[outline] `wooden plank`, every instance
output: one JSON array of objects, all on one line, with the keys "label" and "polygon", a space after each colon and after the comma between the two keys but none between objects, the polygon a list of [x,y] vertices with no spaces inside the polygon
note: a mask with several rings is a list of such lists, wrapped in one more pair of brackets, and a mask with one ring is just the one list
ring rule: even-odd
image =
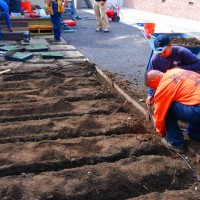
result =
[{"label": "wooden plank", "polygon": [[147,115],[147,111],[133,99],[120,88],[119,86],[112,82],[112,80],[107,77],[97,66],[96,69],[99,75],[113,88],[128,101],[136,108],[146,116]]},{"label": "wooden plank", "polygon": [[29,31],[33,34],[35,34],[36,31],[36,34],[43,34],[46,33],[44,34],[48,33],[52,34],[53,33],[53,29],[52,25],[29,25]]},{"label": "wooden plank", "polygon": [[[26,21],[14,21],[16,22],[11,22],[13,28],[18,27],[28,27],[28,22]],[[0,25],[5,26],[6,26],[6,22],[4,21],[0,21]]]},{"label": "wooden plank", "polygon": [[52,25],[29,25],[28,28],[30,30],[52,30]]},{"label": "wooden plank", "polygon": [[24,36],[22,31],[17,31],[13,32],[2,32],[2,38],[3,40],[18,41],[23,40]]},{"label": "wooden plank", "polygon": [[7,70],[0,71],[0,74],[3,74],[11,71],[11,69],[7,69]]},{"label": "wooden plank", "polygon": [[[16,31],[24,31],[22,32],[27,31],[29,30],[28,27],[15,27],[13,28],[12,26],[12,30],[15,32]],[[3,27],[2,30],[3,32],[7,32],[8,30],[8,28],[7,27]]]},{"label": "wooden plank", "polygon": [[[26,21],[13,21],[15,22],[11,22],[13,31],[28,31],[28,22]],[[5,21],[0,21],[0,25],[4,26],[2,27],[2,31],[8,31],[8,29]]]},{"label": "wooden plank", "polygon": [[36,18],[38,19],[33,19],[28,21],[28,25],[52,25],[51,20],[49,19],[40,19]]}]

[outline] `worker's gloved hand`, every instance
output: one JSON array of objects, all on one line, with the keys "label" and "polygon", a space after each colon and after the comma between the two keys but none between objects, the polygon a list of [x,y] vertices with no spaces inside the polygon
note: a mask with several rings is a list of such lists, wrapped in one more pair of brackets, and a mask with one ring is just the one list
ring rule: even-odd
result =
[{"label": "worker's gloved hand", "polygon": [[148,108],[154,103],[154,98],[150,96],[148,96],[146,100],[146,104]]},{"label": "worker's gloved hand", "polygon": [[10,28],[7,29],[11,32],[12,32],[14,31]]},{"label": "worker's gloved hand", "polygon": [[101,6],[104,6],[105,4],[105,2],[103,1],[101,1]]}]

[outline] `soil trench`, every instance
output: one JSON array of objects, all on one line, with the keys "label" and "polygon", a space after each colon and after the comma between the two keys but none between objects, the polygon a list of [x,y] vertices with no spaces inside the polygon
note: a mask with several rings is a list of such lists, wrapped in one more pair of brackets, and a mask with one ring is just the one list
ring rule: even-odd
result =
[{"label": "soil trench", "polygon": [[[0,199],[13,199],[19,200],[23,199],[38,200],[52,199],[83,200],[100,199],[104,200],[135,199],[200,199],[199,186],[192,172],[179,158],[175,159],[172,158],[173,153],[166,149],[160,142],[160,138],[153,130],[140,112],[98,78],[97,72],[93,63],[65,57],[61,61],[53,59],[49,64],[40,58],[40,65],[27,62],[23,63],[11,62],[2,59],[1,70],[11,67],[11,72],[1,75],[0,88],[0,183]],[[61,51],[66,51],[67,43],[57,45],[52,43],[50,39],[45,39],[48,44]],[[194,167],[198,172],[200,168],[197,163]],[[37,58],[39,54],[35,53],[33,59]],[[139,92],[133,91],[135,97]],[[126,87],[126,81],[122,84]]]}]

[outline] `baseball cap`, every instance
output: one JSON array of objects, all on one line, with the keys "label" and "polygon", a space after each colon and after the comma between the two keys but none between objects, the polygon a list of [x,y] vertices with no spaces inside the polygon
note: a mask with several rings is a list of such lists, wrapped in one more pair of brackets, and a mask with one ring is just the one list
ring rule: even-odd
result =
[{"label": "baseball cap", "polygon": [[170,36],[168,36],[164,34],[162,34],[155,38],[154,42],[154,46],[155,48],[154,53],[163,53],[168,45],[172,42],[171,41],[169,37]]}]

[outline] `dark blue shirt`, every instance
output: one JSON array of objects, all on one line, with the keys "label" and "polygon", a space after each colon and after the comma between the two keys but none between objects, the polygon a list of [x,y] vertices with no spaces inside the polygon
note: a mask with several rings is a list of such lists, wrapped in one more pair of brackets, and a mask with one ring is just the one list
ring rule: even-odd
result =
[{"label": "dark blue shirt", "polygon": [[[177,66],[183,69],[184,69],[197,72],[200,73],[200,59],[188,49],[184,47],[180,46],[172,46],[172,53],[169,57],[165,58],[163,58],[158,54],[153,54],[153,55],[150,62],[149,70],[155,69],[153,70],[158,70],[165,73],[167,70]],[[148,89],[148,96],[152,96],[153,92],[155,92],[151,89]]]}]

